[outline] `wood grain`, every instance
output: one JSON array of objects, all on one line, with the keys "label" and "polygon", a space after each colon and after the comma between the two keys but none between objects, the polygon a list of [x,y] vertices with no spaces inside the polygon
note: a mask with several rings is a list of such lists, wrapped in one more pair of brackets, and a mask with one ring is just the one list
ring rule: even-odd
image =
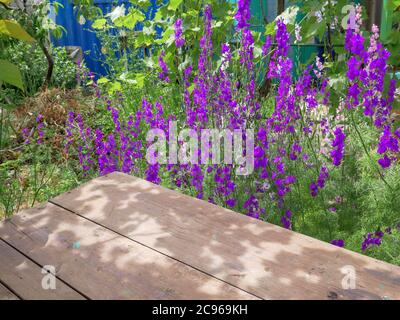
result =
[{"label": "wood grain", "polygon": [[[33,262],[4,242],[0,239],[0,280],[13,290],[17,295],[23,299],[50,299],[54,300],[65,299],[84,299],[81,295],[63,283],[58,281],[55,290],[44,290],[42,286],[42,280],[44,276],[42,273],[42,268]],[[0,289],[0,299],[2,299],[1,291]]]},{"label": "wood grain", "polygon": [[[265,299],[400,299],[400,268],[329,244],[234,212],[121,173],[114,173],[94,180],[72,191],[55,198],[52,202],[134,240],[144,244],[174,258]],[[356,289],[346,290],[345,275],[351,275],[354,270],[356,278]]]},{"label": "wood grain", "polygon": [[[23,211],[16,215],[9,221],[0,224],[0,237],[42,265],[50,265],[55,266],[57,276],[71,286],[91,299],[255,299],[256,297],[172,259],[151,249],[119,235],[96,224],[69,212],[55,205],[49,203],[43,206]],[[11,280],[10,288],[14,288],[14,284]],[[27,283],[28,279],[23,279],[22,283]]]}]

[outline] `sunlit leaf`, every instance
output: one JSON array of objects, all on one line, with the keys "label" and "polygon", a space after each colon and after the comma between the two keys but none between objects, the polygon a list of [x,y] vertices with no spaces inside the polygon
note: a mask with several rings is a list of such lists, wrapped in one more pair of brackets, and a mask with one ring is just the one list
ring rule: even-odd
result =
[{"label": "sunlit leaf", "polygon": [[107,20],[103,18],[99,18],[101,19],[96,19],[92,25],[93,30],[94,29],[98,29],[99,30],[104,29],[104,28],[106,24]]},{"label": "sunlit leaf", "polygon": [[174,30],[171,28],[169,28],[163,32],[163,37],[161,39],[157,39],[155,42],[158,44],[163,44],[167,42],[170,38],[173,38]]},{"label": "sunlit leaf", "polygon": [[140,88],[143,88],[144,84],[145,76],[145,74],[143,74],[139,73],[141,74],[136,74],[135,78],[136,82],[136,86]]},{"label": "sunlit leaf", "polygon": [[109,82],[109,81],[106,77],[102,77],[98,79],[97,83],[99,84],[103,84]]},{"label": "sunlit leaf", "polygon": [[182,2],[184,0],[170,0],[170,2],[168,8],[170,10],[176,10]]},{"label": "sunlit leaf", "polygon": [[111,94],[117,91],[120,91],[122,87],[120,82],[116,81],[112,82],[109,88],[108,93]]},{"label": "sunlit leaf", "polygon": [[23,90],[23,83],[21,74],[17,66],[5,60],[0,60],[0,81],[3,81],[10,84]]},{"label": "sunlit leaf", "polygon": [[131,9],[131,10],[126,16],[120,17],[114,22],[117,27],[125,27],[131,30],[135,27],[137,23],[142,21],[145,19],[145,15],[143,13],[136,9]]},{"label": "sunlit leaf", "polygon": [[276,22],[274,21],[272,22],[268,24],[267,23],[265,34],[267,35],[271,35],[275,34],[275,32]]},{"label": "sunlit leaf", "polygon": [[35,42],[35,41],[16,21],[10,20],[0,20],[0,33],[7,35],[11,37],[31,43]]}]

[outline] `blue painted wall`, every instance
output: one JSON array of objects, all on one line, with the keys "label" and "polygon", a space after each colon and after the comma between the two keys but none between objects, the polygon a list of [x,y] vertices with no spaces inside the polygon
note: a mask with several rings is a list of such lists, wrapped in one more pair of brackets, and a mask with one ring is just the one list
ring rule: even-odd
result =
[{"label": "blue painted wall", "polygon": [[[53,44],[57,46],[77,46],[81,47],[84,53],[84,57],[87,67],[97,75],[105,75],[106,71],[101,62],[101,44],[95,33],[91,27],[92,22],[88,21],[83,25],[79,24],[76,14],[73,9],[73,6],[69,0],[58,0],[65,8],[60,7],[58,13],[54,18],[56,23],[64,27],[68,31],[59,39],[52,39]],[[116,5],[124,4],[127,9],[130,5],[129,0],[95,0],[94,3],[101,9],[103,13],[110,13]],[[147,18],[153,18],[157,9],[156,4],[156,0],[149,0],[150,5],[146,13]]]}]

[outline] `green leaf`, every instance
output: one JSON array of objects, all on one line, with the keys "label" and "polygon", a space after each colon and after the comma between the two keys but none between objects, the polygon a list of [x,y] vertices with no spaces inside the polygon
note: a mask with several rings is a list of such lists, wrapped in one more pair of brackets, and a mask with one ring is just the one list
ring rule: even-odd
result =
[{"label": "green leaf", "polygon": [[6,5],[10,3],[12,1],[10,0],[0,0],[0,2],[6,4]]},{"label": "green leaf", "polygon": [[0,81],[3,81],[10,84],[23,90],[23,83],[21,74],[17,66],[5,60],[0,60]]},{"label": "green leaf", "polygon": [[106,77],[102,77],[98,79],[97,83],[99,84],[103,84],[109,82],[109,81]]},{"label": "green leaf", "polygon": [[274,21],[272,22],[268,24],[267,24],[266,28],[265,35],[271,35],[275,34],[275,32],[276,22]]},{"label": "green leaf", "polygon": [[35,41],[16,21],[10,20],[0,20],[0,33],[4,34],[17,39],[31,43],[35,42]]},{"label": "green leaf", "polygon": [[161,10],[158,10],[155,15],[154,20],[155,21],[161,21],[163,18],[163,12],[162,14]]},{"label": "green leaf", "polygon": [[174,33],[174,29],[171,27],[168,28],[168,29],[163,32],[163,37],[161,39],[157,39],[155,42],[158,44],[163,44],[167,42],[171,37],[172,39],[172,37]]},{"label": "green leaf", "polygon": [[170,0],[170,2],[168,8],[170,10],[171,10],[175,11],[179,6],[182,2],[184,0]]},{"label": "green leaf", "polygon": [[213,20],[212,24],[212,28],[218,28],[222,26],[222,21],[220,21],[214,22]]},{"label": "green leaf", "polygon": [[105,18],[99,18],[101,19],[96,19],[92,25],[93,30],[94,29],[98,29],[99,30],[104,29],[105,26],[107,21]]},{"label": "green leaf", "polygon": [[114,21],[114,22],[117,27],[125,27],[131,30],[136,26],[137,22],[141,22],[145,19],[145,15],[143,13],[136,9],[131,9],[131,10],[126,16],[120,17]]},{"label": "green leaf", "polygon": [[117,91],[120,91],[122,87],[120,82],[116,81],[112,82],[109,88],[108,93],[111,94]]},{"label": "green leaf", "polygon": [[139,88],[143,88],[144,84],[145,76],[145,74],[139,73],[140,74],[136,74],[135,78],[136,82],[136,86]]},{"label": "green leaf", "polygon": [[188,89],[188,91],[191,95],[195,87],[195,85],[193,82],[192,84]]}]

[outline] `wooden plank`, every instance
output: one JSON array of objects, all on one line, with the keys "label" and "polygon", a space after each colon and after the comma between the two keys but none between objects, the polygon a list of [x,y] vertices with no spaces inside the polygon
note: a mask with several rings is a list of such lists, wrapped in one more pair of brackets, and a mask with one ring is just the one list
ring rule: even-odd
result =
[{"label": "wooden plank", "polygon": [[[400,299],[400,268],[329,244],[234,212],[121,173],[114,173],[94,180],[70,192],[55,198],[52,202],[170,256],[265,299]],[[354,270],[356,278],[356,289],[346,290],[346,275],[351,276]]]},{"label": "wooden plank", "polygon": [[56,286],[54,290],[52,289],[45,290],[42,285],[42,280],[45,274],[42,274],[42,268],[30,260],[0,239],[0,281],[5,284],[14,291],[17,295],[23,299],[50,299],[54,300],[65,299],[85,299],[81,295],[60,281],[56,282]]},{"label": "wooden plank", "polygon": [[20,300],[17,296],[4,286],[0,283],[0,300]]},{"label": "wooden plank", "polygon": [[58,277],[91,299],[255,299],[255,297],[225,283],[133,241],[119,235],[96,224],[52,204],[47,204],[41,207],[29,209],[14,216],[11,220],[0,225],[0,237],[22,252],[41,264],[54,266]]}]

